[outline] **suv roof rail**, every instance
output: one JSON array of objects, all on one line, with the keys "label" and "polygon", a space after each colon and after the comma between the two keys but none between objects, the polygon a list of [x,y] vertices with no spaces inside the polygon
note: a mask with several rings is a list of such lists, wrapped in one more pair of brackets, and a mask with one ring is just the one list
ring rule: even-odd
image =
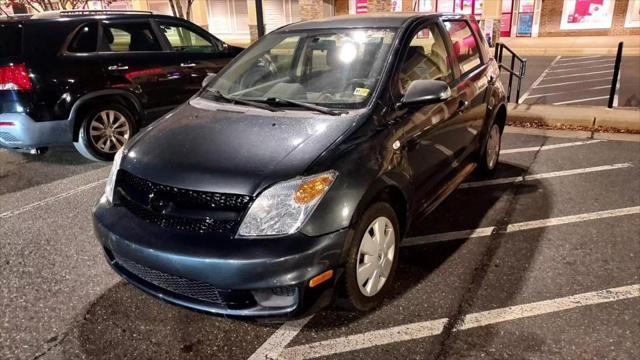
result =
[{"label": "suv roof rail", "polygon": [[154,11],[130,10],[111,10],[89,9],[77,9],[73,10],[68,10],[46,11],[38,14],[34,14],[32,18],[37,19],[45,19],[62,17],[83,16],[106,15],[152,15]]}]

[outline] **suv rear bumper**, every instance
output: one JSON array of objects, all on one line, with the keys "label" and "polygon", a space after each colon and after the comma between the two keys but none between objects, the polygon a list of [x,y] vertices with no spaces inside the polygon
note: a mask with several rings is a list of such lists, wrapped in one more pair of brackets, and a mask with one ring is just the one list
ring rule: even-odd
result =
[{"label": "suv rear bumper", "polygon": [[26,149],[54,145],[67,144],[72,142],[70,125],[70,120],[59,120],[53,121],[37,122],[24,113],[1,113],[0,118],[0,147],[11,149]]}]

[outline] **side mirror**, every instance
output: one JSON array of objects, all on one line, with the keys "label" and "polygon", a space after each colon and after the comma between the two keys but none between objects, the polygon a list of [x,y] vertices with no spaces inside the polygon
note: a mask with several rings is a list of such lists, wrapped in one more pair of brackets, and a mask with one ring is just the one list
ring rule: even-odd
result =
[{"label": "side mirror", "polygon": [[440,103],[446,100],[452,95],[449,87],[445,82],[437,80],[415,80],[410,85],[400,103],[402,105],[424,105]]},{"label": "side mirror", "polygon": [[209,74],[203,79],[202,83],[202,87],[204,87],[208,85],[216,76],[216,75],[214,72],[213,74]]}]

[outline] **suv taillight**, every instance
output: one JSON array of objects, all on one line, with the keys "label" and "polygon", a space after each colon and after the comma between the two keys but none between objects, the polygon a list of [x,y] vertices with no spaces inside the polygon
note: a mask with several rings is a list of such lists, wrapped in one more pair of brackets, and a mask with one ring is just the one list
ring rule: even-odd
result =
[{"label": "suv taillight", "polygon": [[15,65],[4,66],[0,66],[0,90],[31,90],[32,86],[31,80],[29,77],[28,70],[24,64],[13,64]]}]

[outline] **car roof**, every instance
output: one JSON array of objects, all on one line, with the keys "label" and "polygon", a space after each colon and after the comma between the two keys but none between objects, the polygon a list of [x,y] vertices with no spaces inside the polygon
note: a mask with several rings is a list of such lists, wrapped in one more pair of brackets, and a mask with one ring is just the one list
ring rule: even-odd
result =
[{"label": "car roof", "polygon": [[421,18],[451,17],[464,18],[465,16],[460,14],[446,13],[422,12],[391,12],[389,13],[378,13],[354,15],[345,15],[313,20],[298,22],[284,26],[277,30],[284,31],[291,31],[315,29],[352,28],[363,28],[367,27],[384,28],[395,28],[400,27],[410,21]]},{"label": "car roof", "polygon": [[0,17],[0,21],[6,22],[17,21],[23,22],[36,21],[52,21],[65,19],[65,21],[74,20],[101,19],[120,19],[124,18],[129,19],[142,18],[171,19],[181,19],[171,16],[156,14],[151,11],[119,10],[65,10],[63,11],[50,11],[34,14],[24,14],[14,15],[7,17]]}]

